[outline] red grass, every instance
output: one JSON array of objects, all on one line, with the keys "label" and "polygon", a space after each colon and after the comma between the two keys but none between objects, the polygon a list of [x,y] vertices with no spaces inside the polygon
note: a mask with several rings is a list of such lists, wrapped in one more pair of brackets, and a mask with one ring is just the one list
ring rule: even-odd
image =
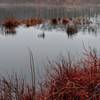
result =
[{"label": "red grass", "polygon": [[85,53],[85,58],[79,62],[75,63],[74,64],[71,60],[67,60],[67,62],[64,58],[61,62],[57,63],[55,63],[54,66],[52,64],[53,69],[50,73],[50,71],[48,71],[49,73],[48,80],[45,81],[42,88],[41,97],[36,100],[100,100],[100,59],[98,58],[97,57],[95,52],[88,52],[90,53]]}]

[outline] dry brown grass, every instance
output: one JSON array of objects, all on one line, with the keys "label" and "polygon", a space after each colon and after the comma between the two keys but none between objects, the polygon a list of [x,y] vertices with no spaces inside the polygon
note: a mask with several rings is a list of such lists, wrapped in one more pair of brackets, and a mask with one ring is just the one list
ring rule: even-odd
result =
[{"label": "dry brown grass", "polygon": [[42,23],[44,21],[42,19],[32,18],[24,20],[21,22],[26,25],[28,27],[38,25]]},{"label": "dry brown grass", "polygon": [[13,28],[14,28],[22,24],[25,24],[27,27],[37,25],[42,23],[43,21],[44,20],[35,18],[23,19],[25,20],[18,19],[11,17],[7,18],[7,19],[2,22],[4,23],[2,23],[5,28],[10,28],[8,29]]},{"label": "dry brown grass", "polygon": [[15,18],[11,17],[7,18],[5,21],[4,19],[3,25],[4,27],[9,28],[14,28],[21,24],[21,21]]}]

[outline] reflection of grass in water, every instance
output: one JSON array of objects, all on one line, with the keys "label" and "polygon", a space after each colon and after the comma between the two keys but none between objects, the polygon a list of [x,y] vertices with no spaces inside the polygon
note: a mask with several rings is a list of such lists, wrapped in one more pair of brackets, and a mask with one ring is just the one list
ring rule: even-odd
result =
[{"label": "reflection of grass in water", "polygon": [[5,28],[5,35],[15,35],[16,33],[16,32],[15,28]]}]

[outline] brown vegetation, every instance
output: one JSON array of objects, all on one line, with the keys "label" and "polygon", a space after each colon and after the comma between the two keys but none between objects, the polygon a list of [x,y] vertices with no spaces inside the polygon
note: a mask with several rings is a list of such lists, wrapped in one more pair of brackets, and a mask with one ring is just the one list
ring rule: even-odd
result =
[{"label": "brown vegetation", "polygon": [[56,18],[55,18],[51,20],[51,24],[56,25],[58,24],[58,22]]},{"label": "brown vegetation", "polygon": [[70,22],[76,25],[88,25],[92,23],[92,20],[91,22],[89,18],[80,16],[81,17],[71,18],[66,17],[64,18],[56,18],[50,19],[50,24],[56,25],[60,24],[64,25],[68,25]]},{"label": "brown vegetation", "polygon": [[[40,87],[40,89],[38,92],[34,93],[33,93],[32,87],[29,86],[31,85],[26,85],[24,79],[25,78],[18,77],[17,74],[12,75],[12,76],[7,78],[7,79],[4,77],[0,78],[0,100],[34,100],[33,97],[33,96],[35,93],[35,100],[100,100],[100,58],[98,57],[97,56],[95,51],[90,51],[84,50],[87,51],[83,54],[85,55],[84,58],[77,62],[73,61],[69,55],[68,58],[68,59],[63,58],[58,62],[49,62],[48,68],[50,68],[51,68],[50,70],[48,69],[47,70],[46,78],[45,81],[39,83]],[[32,66],[31,64],[32,68],[34,65],[35,64],[31,62]],[[30,58],[33,59],[33,58],[34,57]]]},{"label": "brown vegetation", "polygon": [[84,59],[83,58],[80,62],[74,63],[69,56],[69,60],[62,59],[61,62],[57,62],[53,64],[50,63],[53,69],[53,70],[47,72],[50,73],[46,75],[48,75],[48,77],[45,81],[41,86],[41,93],[40,98],[36,99],[39,100],[100,100],[100,58],[98,58],[94,50],[92,53],[91,51],[87,53],[84,54],[86,55]]},{"label": "brown vegetation", "polygon": [[9,28],[14,28],[21,24],[20,20],[13,18],[8,18],[4,21],[3,26],[5,27],[11,29]]},{"label": "brown vegetation", "polygon": [[68,25],[67,30],[68,37],[69,36],[71,36],[75,35],[78,31],[77,27],[74,25]]},{"label": "brown vegetation", "polygon": [[42,19],[30,18],[31,19],[23,20],[22,23],[24,24],[28,27],[40,24],[44,21]]},{"label": "brown vegetation", "polygon": [[[25,20],[18,19],[11,17],[7,18],[7,19],[2,22],[4,23],[2,23],[4,27],[9,28],[14,28],[22,24],[25,24],[28,28],[30,26],[34,26],[40,24],[44,23],[42,22],[47,22],[47,20],[46,20],[35,18],[23,19]],[[73,24],[78,25],[88,24],[92,23],[90,20],[84,17],[79,17],[71,19],[73,18],[64,17],[66,18],[54,18],[49,20],[49,23],[52,24],[56,25],[61,24],[66,25],[70,23],[71,22],[73,22]]]},{"label": "brown vegetation", "polygon": [[5,28],[9,28],[9,29],[18,27],[19,25],[24,24],[28,27],[31,26],[38,25],[36,24],[40,24],[44,21],[42,19],[32,18],[22,20],[14,18],[6,18],[8,19],[4,20],[3,25]]}]

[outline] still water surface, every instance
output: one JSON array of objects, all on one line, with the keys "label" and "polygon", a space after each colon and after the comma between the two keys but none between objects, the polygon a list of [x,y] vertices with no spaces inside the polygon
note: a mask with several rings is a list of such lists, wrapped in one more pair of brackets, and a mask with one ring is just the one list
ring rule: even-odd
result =
[{"label": "still water surface", "polygon": [[[18,72],[19,73],[23,73],[27,76],[29,77],[30,68],[29,53],[28,48],[30,48],[32,50],[34,57],[36,72],[36,78],[38,74],[38,70],[42,75],[44,72],[44,64],[46,64],[48,60],[56,60],[59,56],[60,55],[67,55],[69,51],[71,55],[79,57],[82,55],[83,49],[83,41],[86,47],[91,46],[92,48],[96,48],[99,51],[100,51],[100,16],[99,12],[100,7],[93,10],[92,8],[87,11],[86,10],[78,11],[69,11],[63,12],[63,16],[67,15],[71,17],[82,16],[86,16],[90,18],[94,23],[93,31],[91,28],[87,27],[79,27],[79,29],[78,33],[71,36],[68,35],[65,28],[62,26],[57,26],[55,27],[47,25],[40,25],[32,27],[26,27],[23,25],[16,28],[16,34],[5,34],[5,33],[2,28],[2,26],[0,26],[0,73],[2,74],[11,73],[14,71]],[[9,11],[9,15],[13,14],[14,16],[14,13],[16,17],[20,18],[20,16],[24,18],[25,16],[25,18],[30,16],[31,17],[36,15],[29,8],[30,13],[28,12],[28,8],[25,12],[25,9],[18,13],[17,9],[15,14],[10,8],[7,13],[7,11],[5,10],[3,14],[2,10],[1,8],[0,13],[2,15],[0,19],[7,17],[7,14]],[[40,11],[40,17],[44,17],[47,18],[56,16],[57,17],[56,13],[53,16],[43,13],[43,16]],[[42,36],[40,35],[44,33],[46,35]],[[54,12],[56,12],[57,11],[55,9]],[[98,54],[99,56],[99,52],[98,51]],[[44,11],[45,10],[41,11],[44,12]],[[25,14],[26,16],[23,15]],[[4,17],[3,16],[4,13]]]}]

